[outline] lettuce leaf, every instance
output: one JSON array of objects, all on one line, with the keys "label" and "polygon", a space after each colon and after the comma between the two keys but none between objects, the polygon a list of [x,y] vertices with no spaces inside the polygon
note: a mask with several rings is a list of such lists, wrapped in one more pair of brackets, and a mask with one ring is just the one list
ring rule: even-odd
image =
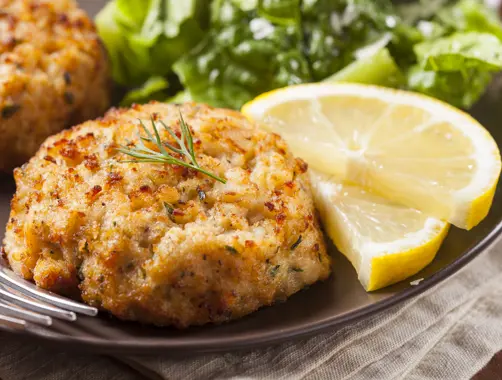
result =
[{"label": "lettuce leaf", "polygon": [[452,0],[419,0],[413,1],[399,2],[396,6],[396,12],[405,23],[409,25],[415,25],[421,21],[429,21],[437,15],[439,11],[440,11],[452,3]]},{"label": "lettuce leaf", "polygon": [[433,41],[427,41],[415,46],[418,64],[410,69],[408,76],[408,88],[443,100],[458,107],[469,108],[476,102],[492,79],[494,74],[502,69],[502,42],[492,34],[484,33],[468,32],[470,33],[458,33]]},{"label": "lettuce leaf", "polygon": [[137,104],[141,104],[149,102],[151,100],[165,100],[168,96],[166,91],[167,91],[169,87],[169,83],[165,78],[161,77],[151,77],[140,87],[132,90],[128,92],[122,100],[120,105],[126,107],[131,105],[135,103]]},{"label": "lettuce leaf", "polygon": [[96,21],[99,32],[109,52],[112,68],[113,79],[121,84],[131,86],[141,85],[145,81],[152,76],[166,76],[171,70],[172,64],[195,46],[204,36],[204,31],[208,25],[210,0],[183,0],[183,2],[172,0],[113,0],[97,16]]},{"label": "lettuce leaf", "polygon": [[398,21],[395,16],[390,1],[384,0],[340,0],[336,1],[322,0],[310,0],[302,2],[302,23],[305,36],[305,51],[309,61],[314,80],[321,80],[335,73],[355,60],[354,54],[356,50],[381,38],[384,33],[391,31]]},{"label": "lettuce leaf", "polygon": [[426,70],[446,72],[459,71],[466,71],[472,68],[485,71],[499,71],[502,67],[502,42],[493,35],[486,33],[468,32],[470,33],[457,33],[450,36],[432,41],[427,41],[416,45],[414,49],[421,66]]},{"label": "lettuce leaf", "polygon": [[497,15],[485,5],[483,0],[419,0],[395,3],[389,0],[112,0],[97,17],[98,29],[109,52],[114,80],[135,89],[127,94],[124,104],[155,99],[177,101],[189,99],[222,107],[239,108],[244,103],[262,93],[283,86],[320,80],[357,82],[405,88],[434,96],[460,107],[468,108],[479,98],[495,73],[502,69],[502,27]]},{"label": "lettuce leaf", "polygon": [[245,103],[261,93],[280,87],[311,81],[307,62],[302,53],[302,35],[299,21],[294,14],[286,9],[278,7],[275,1],[231,0],[216,0],[213,4],[213,11],[211,21],[211,33],[192,51],[174,64],[173,68],[194,101],[203,102],[222,107],[239,108]]},{"label": "lettuce leaf", "polygon": [[452,5],[439,10],[435,19],[439,23],[453,31],[458,32],[482,32],[492,34],[502,40],[502,29],[499,17],[496,12],[486,6],[483,0],[460,0]]},{"label": "lettuce leaf", "polygon": [[493,78],[494,74],[502,69],[502,25],[494,11],[486,6],[483,0],[423,0],[398,6],[398,12],[408,27],[417,29],[421,37],[413,43],[413,60],[407,71],[407,88],[438,98],[462,108],[469,108],[477,101]]},{"label": "lettuce leaf", "polygon": [[107,49],[108,55],[112,65],[112,77],[116,82],[127,85],[131,76],[129,70],[130,66],[128,60],[132,53],[128,45],[127,33],[124,33],[123,27],[116,21],[115,16],[117,13],[117,4],[114,2],[109,2],[96,17],[96,22],[99,34]]},{"label": "lettuce leaf", "polygon": [[169,103],[174,103],[179,104],[187,102],[192,102],[193,100],[189,92],[185,90],[186,91],[181,91],[177,93],[173,96],[165,100]]},{"label": "lettuce leaf", "polygon": [[403,83],[404,77],[402,73],[387,48],[381,48],[369,54],[361,57],[340,71],[325,79],[324,82],[347,82],[377,85],[391,87],[398,87]]},{"label": "lettuce leaf", "polygon": [[114,17],[118,22],[128,28],[140,28],[143,22],[146,17],[148,11],[151,7],[152,0],[145,0],[141,2],[132,0],[116,0],[115,4],[116,8],[115,12]]},{"label": "lettuce leaf", "polygon": [[481,96],[493,78],[493,75],[489,72],[470,69],[463,72],[441,72],[427,71],[418,65],[410,69],[408,76],[408,88],[410,89],[447,102],[457,107],[467,109],[471,107]]},{"label": "lettuce leaf", "polygon": [[291,25],[295,26],[299,24],[301,16],[300,0],[259,0],[258,5],[258,15],[276,24],[286,26]]}]

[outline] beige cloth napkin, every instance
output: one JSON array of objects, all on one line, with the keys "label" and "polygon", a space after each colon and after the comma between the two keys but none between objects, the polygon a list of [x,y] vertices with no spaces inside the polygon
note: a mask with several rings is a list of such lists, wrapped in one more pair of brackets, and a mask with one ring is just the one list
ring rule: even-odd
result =
[{"label": "beige cloth napkin", "polygon": [[47,348],[23,345],[9,335],[0,335],[0,378],[4,380],[18,379],[63,380],[84,379],[99,380],[162,379],[359,379],[426,379],[455,380],[468,379],[482,368],[496,352],[502,350],[502,243],[501,241],[454,276],[424,294],[369,319],[306,340],[248,352],[216,354],[184,359],[172,359],[159,353],[159,357],[123,359],[150,371],[157,376],[143,376],[110,358],[99,356],[89,356],[54,352]]}]

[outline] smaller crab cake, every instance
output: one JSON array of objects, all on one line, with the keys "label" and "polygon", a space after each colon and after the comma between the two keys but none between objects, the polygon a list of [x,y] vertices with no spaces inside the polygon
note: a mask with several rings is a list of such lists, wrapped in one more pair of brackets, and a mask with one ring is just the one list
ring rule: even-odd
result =
[{"label": "smaller crab cake", "polygon": [[[175,105],[152,103],[147,105],[110,111],[103,119],[88,122],[49,138],[29,163],[14,171],[17,187],[4,243],[4,250],[14,271],[44,288],[66,294],[79,293],[87,303],[108,310],[121,319],[181,327],[231,320],[288,297],[305,286],[330,276],[330,263],[314,207],[305,162],[293,157],[282,137],[261,130],[239,113],[195,104]],[[227,181],[223,184],[198,171],[168,164],[130,162],[130,157],[116,150],[121,145],[133,146],[138,143],[139,119],[152,129],[149,118],[165,122],[180,137],[180,112],[193,134],[195,155],[200,166]],[[161,141],[176,144],[165,129],[159,126]]]},{"label": "smaller crab cake", "polygon": [[0,142],[0,171],[8,170],[25,162],[32,156],[47,137],[65,128],[103,114],[109,106],[109,94],[110,88],[107,59],[92,22],[83,10],[79,9],[74,0],[0,0],[0,131],[2,138]]}]

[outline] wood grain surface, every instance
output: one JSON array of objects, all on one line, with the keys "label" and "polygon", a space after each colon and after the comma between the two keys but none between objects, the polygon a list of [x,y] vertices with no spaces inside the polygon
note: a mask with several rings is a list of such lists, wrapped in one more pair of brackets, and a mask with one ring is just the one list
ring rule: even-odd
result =
[{"label": "wood grain surface", "polygon": [[474,375],[473,380],[502,380],[502,351],[493,357],[491,361],[475,376]]}]

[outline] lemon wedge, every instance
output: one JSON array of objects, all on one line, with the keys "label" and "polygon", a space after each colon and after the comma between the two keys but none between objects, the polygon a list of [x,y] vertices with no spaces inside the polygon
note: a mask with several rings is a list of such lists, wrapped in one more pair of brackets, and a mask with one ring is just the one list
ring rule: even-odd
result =
[{"label": "lemon wedge", "polygon": [[417,273],[429,264],[434,258],[449,229],[449,224],[438,219],[426,216],[421,212],[395,203],[357,186],[340,182],[335,177],[311,171],[311,178],[314,197],[326,231],[337,247],[351,262],[357,272],[360,281],[367,291],[376,290],[403,280]]},{"label": "lemon wedge", "polygon": [[292,86],[266,93],[245,105],[242,110],[248,117],[262,122],[272,130],[282,135],[288,142],[295,154],[305,159],[312,167],[321,172],[335,175],[340,179],[369,188],[384,197],[465,229],[471,229],[485,217],[490,209],[501,169],[500,153],[496,143],[487,131],[476,121],[467,114],[440,101],[414,93],[366,85],[342,83],[336,84],[320,83],[316,84]]}]

